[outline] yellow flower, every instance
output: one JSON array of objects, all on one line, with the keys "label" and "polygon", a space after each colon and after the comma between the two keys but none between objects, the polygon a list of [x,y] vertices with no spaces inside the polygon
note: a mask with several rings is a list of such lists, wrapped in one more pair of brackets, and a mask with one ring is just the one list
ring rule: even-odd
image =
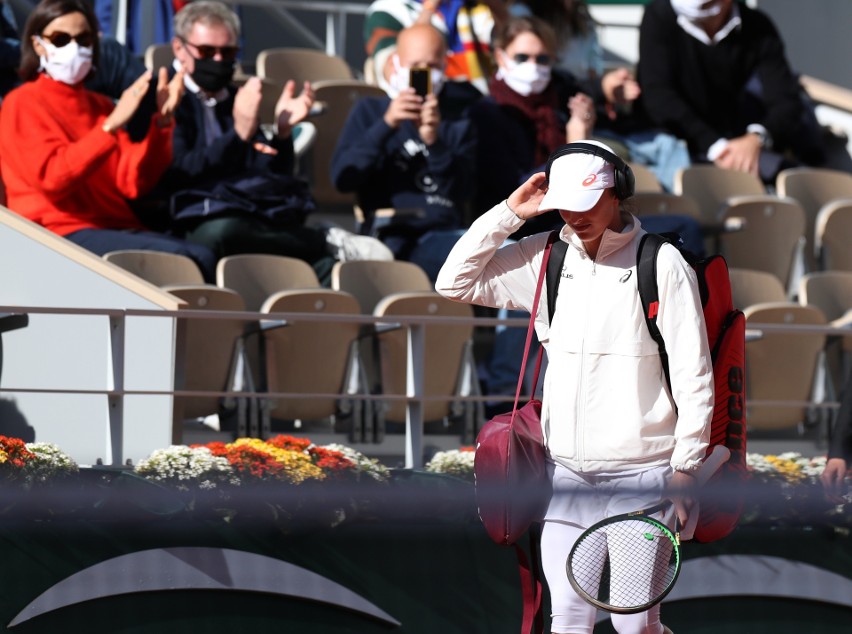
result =
[{"label": "yellow flower", "polygon": [[288,480],[294,483],[299,483],[309,479],[318,480],[323,480],[326,476],[322,469],[313,463],[310,457],[305,452],[282,449],[268,443],[260,439],[250,438],[241,438],[227,446],[232,447],[247,446],[268,455],[284,468],[287,473]]}]

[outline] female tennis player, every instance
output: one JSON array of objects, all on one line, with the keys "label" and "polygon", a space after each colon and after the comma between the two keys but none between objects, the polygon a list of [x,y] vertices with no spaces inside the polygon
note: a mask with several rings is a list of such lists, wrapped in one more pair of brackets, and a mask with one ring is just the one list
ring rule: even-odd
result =
[{"label": "female tennis player", "polygon": [[[626,211],[624,201],[633,194],[633,176],[628,166],[606,146],[593,140],[566,145],[552,153],[546,172],[535,174],[501,203],[478,218],[451,251],[437,279],[436,288],[443,295],[454,300],[503,308],[535,311],[537,336],[546,349],[549,363],[544,382],[542,425],[554,490],[543,521],[541,554],[552,601],[552,633],[557,634],[592,633],[597,609],[574,592],[565,573],[570,549],[584,529],[607,517],[653,506],[668,497],[675,502],[657,518],[673,527],[675,514],[686,524],[692,500],[680,492],[688,489],[706,451],[713,405],[712,366],[695,274],[673,245],[663,245],[657,257],[657,279],[660,297],[657,322],[667,345],[672,389],[667,387],[658,350],[645,325],[636,280],[637,248],[644,231],[639,220]],[[546,292],[538,306],[531,306],[547,234],[539,234],[499,248],[529,218],[556,210],[565,222],[559,237],[568,244],[553,319],[549,326]],[[644,612],[612,615],[613,625],[620,634],[665,632],[657,604]],[[634,553],[616,550],[608,552],[614,570],[629,566]]]}]

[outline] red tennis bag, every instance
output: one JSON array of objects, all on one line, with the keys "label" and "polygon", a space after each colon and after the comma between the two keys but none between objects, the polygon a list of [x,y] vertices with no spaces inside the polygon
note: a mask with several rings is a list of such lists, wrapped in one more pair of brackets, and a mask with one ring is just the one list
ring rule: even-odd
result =
[{"label": "red tennis bag", "polygon": [[[696,259],[681,251],[687,261],[696,270],[713,367],[715,390],[715,402],[707,456],[711,454],[715,445],[724,445],[730,452],[730,457],[704,485],[706,492],[700,495],[699,514],[693,537],[696,541],[706,543],[728,536],[736,527],[744,505],[743,484],[749,477],[746,461],[745,381],[745,315],[733,306],[732,296],[727,264],[722,256],[714,255],[704,259]],[[656,311],[653,303],[658,301],[655,264],[657,251],[666,242],[679,246],[677,236],[648,234],[642,237],[637,258],[637,279],[647,325],[652,336],[658,344],[667,380],[669,376],[665,343],[656,325]]]},{"label": "red tennis bag", "polygon": [[[546,471],[546,453],[543,442],[540,420],[541,402],[534,398],[518,409],[534,326],[534,312],[529,323],[525,348],[512,411],[492,418],[482,428],[477,436],[474,464],[475,492],[479,516],[490,538],[500,545],[511,545],[523,536],[533,522],[541,520],[550,495],[550,483]],[[538,306],[553,244],[558,237],[558,232],[551,232],[545,248],[542,265],[532,306]],[[539,350],[533,383],[533,395],[537,385],[542,356]]]}]

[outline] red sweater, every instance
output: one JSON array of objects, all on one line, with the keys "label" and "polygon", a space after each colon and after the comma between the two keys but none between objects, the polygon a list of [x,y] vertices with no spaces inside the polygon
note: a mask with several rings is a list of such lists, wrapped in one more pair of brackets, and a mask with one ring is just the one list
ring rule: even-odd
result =
[{"label": "red sweater", "polygon": [[29,82],[10,92],[3,101],[0,110],[0,170],[7,194],[7,206],[12,210],[60,235],[88,228],[117,229],[141,229],[142,225],[128,205],[127,201],[151,190],[171,162],[172,150],[172,127],[159,128],[153,121],[147,136],[142,142],[133,143],[125,131],[119,130],[115,135],[102,131],[102,125],[114,106],[109,98],[79,86],[70,86],[41,74],[35,81]]}]

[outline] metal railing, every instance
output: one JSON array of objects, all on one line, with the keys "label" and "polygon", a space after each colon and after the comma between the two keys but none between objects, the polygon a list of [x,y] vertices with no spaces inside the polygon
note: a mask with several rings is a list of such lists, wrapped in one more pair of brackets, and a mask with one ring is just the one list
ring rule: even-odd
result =
[{"label": "metal railing", "polygon": [[[357,400],[403,400],[407,403],[405,427],[405,466],[411,468],[422,467],[424,425],[423,406],[426,401],[447,401],[447,395],[429,396],[424,393],[425,330],[427,326],[473,325],[480,328],[497,326],[526,327],[527,319],[507,319],[480,317],[464,318],[459,317],[340,315],[308,313],[266,313],[202,310],[89,309],[49,307],[0,306],[0,313],[107,316],[109,320],[109,334],[111,361],[111,376],[105,377],[105,389],[28,388],[24,386],[2,387],[0,392],[75,394],[101,394],[106,396],[109,410],[109,445],[112,451],[109,462],[115,465],[123,464],[124,403],[125,397],[151,395],[179,397],[200,397],[211,396],[268,399],[343,398]],[[387,325],[391,322],[397,327],[405,328],[407,333],[407,378],[405,394],[333,393],[291,393],[235,389],[215,391],[127,389],[125,382],[125,321],[132,317],[155,317],[175,319],[224,319],[251,322],[277,321],[295,323],[301,321]],[[850,336],[850,329],[827,326],[766,324],[750,324],[747,333],[749,340],[776,333],[801,334],[820,334],[826,336]],[[839,406],[838,402],[749,400],[749,406],[834,409]],[[498,400],[494,395],[472,394],[452,396],[452,400],[464,403],[481,403],[487,400]],[[509,403],[515,395],[503,395]],[[172,421],[176,425],[182,421]]]}]

